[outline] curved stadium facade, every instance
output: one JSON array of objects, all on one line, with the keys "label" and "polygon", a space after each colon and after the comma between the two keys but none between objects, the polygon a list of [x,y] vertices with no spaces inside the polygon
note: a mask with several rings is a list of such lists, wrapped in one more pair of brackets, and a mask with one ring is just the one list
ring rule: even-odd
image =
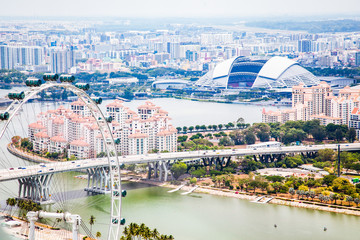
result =
[{"label": "curved stadium facade", "polygon": [[216,88],[288,88],[303,82],[307,86],[317,85],[319,81],[314,75],[302,67],[296,62],[287,58],[277,56],[270,58],[240,57],[232,58],[220,63],[212,70],[199,79],[196,83],[197,86]]}]

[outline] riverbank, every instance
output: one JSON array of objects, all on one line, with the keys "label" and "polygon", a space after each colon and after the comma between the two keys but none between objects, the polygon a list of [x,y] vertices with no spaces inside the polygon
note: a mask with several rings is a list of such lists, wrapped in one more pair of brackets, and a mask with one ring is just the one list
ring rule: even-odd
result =
[{"label": "riverbank", "polygon": [[[305,200],[291,199],[268,195],[268,196],[274,198],[268,203],[272,204],[283,205],[293,207],[304,208],[323,211],[331,212],[356,216],[360,216],[360,208],[349,207],[322,203],[307,201]],[[224,189],[214,188],[206,186],[200,186],[194,190],[195,193],[210,194],[224,197],[228,197],[253,201],[260,196],[247,193],[248,192],[242,192]],[[173,184],[154,181],[148,180],[142,180],[139,182],[168,188],[176,189],[180,186],[174,185]],[[194,186],[185,186],[180,189],[186,192],[194,188]]]},{"label": "riverbank", "polygon": [[56,162],[58,161],[53,161],[49,159],[32,154],[28,152],[23,151],[16,148],[14,145],[10,143],[10,144],[7,145],[7,149],[11,154],[15,155],[15,156],[28,161],[38,163],[51,163]]}]

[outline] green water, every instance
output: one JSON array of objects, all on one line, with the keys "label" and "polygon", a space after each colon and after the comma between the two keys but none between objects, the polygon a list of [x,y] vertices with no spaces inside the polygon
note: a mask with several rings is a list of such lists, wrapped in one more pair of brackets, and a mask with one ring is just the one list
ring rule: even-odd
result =
[{"label": "green water", "polygon": [[[173,193],[167,193],[168,189],[157,187],[153,187],[137,183],[127,183],[122,186],[129,190],[128,195],[123,201],[123,210],[122,214],[128,222],[144,223],[151,228],[156,228],[163,234],[172,234],[177,240],[202,240],[206,239],[211,240],[225,239],[229,240],[248,239],[275,239],[279,240],[298,239],[359,239],[359,217],[324,212],[269,204],[259,204],[237,199],[194,193],[190,195],[180,195],[181,191]],[[74,199],[69,201],[73,213],[79,214],[86,223],[91,215],[96,216],[96,222],[93,228],[93,232],[99,231],[106,235],[110,203],[110,196],[98,195]],[[0,232],[0,239],[5,239],[3,233]],[[327,227],[327,232],[323,231],[323,227]],[[81,197],[81,192],[76,194]],[[274,228],[275,223],[278,227]]]}]

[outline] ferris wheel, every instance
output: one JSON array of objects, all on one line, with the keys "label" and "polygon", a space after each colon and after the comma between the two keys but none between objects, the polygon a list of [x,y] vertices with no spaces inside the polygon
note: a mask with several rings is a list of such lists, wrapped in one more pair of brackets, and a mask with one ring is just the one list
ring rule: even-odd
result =
[{"label": "ferris wheel", "polygon": [[[112,136],[109,124],[113,119],[104,115],[99,106],[103,99],[96,97],[90,97],[86,92],[91,86],[86,83],[73,84],[76,78],[70,75],[44,74],[43,80],[32,78],[26,80],[27,89],[22,89],[16,92],[9,92],[8,97],[13,102],[4,110],[0,111],[0,194],[1,208],[4,213],[21,217],[22,210],[19,205],[20,201],[30,200],[41,206],[42,211],[62,213],[69,212],[81,215],[84,221],[80,223],[84,225],[84,235],[92,235],[86,226],[87,217],[98,209],[109,213],[108,219],[98,219],[99,224],[103,224],[102,229],[108,224],[108,231],[105,237],[109,240],[118,240],[121,225],[125,225],[125,219],[121,218],[121,200],[127,193],[121,189],[121,179],[118,155],[116,148],[116,141]],[[38,131],[36,136],[41,137],[41,133],[51,135],[62,135],[61,130],[65,132],[73,123],[65,122],[66,127],[55,130],[51,125],[56,123],[46,121],[46,115],[53,114],[57,111],[64,112],[69,111],[66,107],[67,103],[60,100],[61,95],[74,95],[82,104],[88,114],[85,119],[91,119],[99,136],[103,157],[108,160],[101,165],[108,177],[107,182],[102,183],[110,194],[99,196],[86,196],[83,191],[84,179],[75,178],[80,170],[84,172],[88,163],[96,160],[96,155],[92,158],[80,156],[69,155],[69,145],[55,142],[52,146],[49,142],[49,148],[44,150],[42,141],[31,142],[34,133],[28,130],[31,125],[44,128],[43,132]],[[66,229],[70,228],[66,222],[60,223],[61,219],[57,218],[53,220],[42,218],[41,222],[49,226],[60,226]],[[59,231],[61,238],[70,238],[70,231]],[[16,199],[18,207],[10,204],[9,199]],[[41,231],[37,231],[37,239],[41,239]],[[42,101],[45,97],[52,101]],[[51,147],[58,151],[49,151]]]}]

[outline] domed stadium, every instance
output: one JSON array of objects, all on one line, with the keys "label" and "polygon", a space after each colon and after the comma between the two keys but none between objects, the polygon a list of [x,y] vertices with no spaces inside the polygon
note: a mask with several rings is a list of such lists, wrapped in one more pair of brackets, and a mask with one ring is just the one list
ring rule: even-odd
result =
[{"label": "domed stadium", "polygon": [[319,81],[314,75],[302,67],[296,62],[287,58],[278,56],[270,58],[240,57],[229,59],[216,65],[214,69],[210,71],[198,80],[195,84],[200,87],[221,88],[227,89],[232,88],[288,88],[303,83],[307,86],[317,85]]}]

